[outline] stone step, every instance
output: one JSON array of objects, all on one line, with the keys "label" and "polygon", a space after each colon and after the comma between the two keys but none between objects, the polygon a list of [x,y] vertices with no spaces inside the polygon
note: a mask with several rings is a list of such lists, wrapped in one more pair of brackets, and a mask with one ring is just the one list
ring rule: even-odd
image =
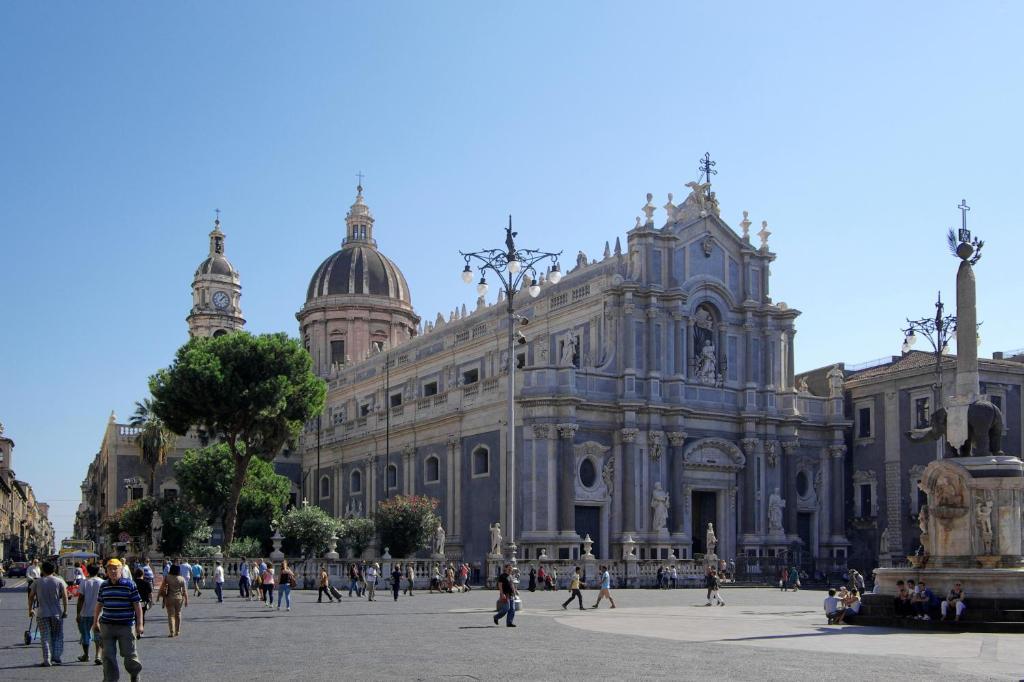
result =
[{"label": "stone step", "polygon": [[1000,620],[974,621],[966,620],[966,613],[959,623],[937,620],[925,621],[888,617],[878,617],[861,614],[853,624],[860,626],[874,626],[899,628],[909,630],[958,633],[967,632],[1016,633],[1020,634],[1024,633],[1024,621],[1004,621]]}]

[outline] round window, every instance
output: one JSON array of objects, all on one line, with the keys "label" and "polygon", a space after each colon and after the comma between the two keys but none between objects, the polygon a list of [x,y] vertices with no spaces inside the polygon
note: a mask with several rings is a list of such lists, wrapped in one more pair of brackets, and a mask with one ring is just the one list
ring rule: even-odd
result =
[{"label": "round window", "polygon": [[579,476],[583,486],[589,488],[593,486],[596,480],[597,473],[593,460],[588,457],[582,460],[579,470]]},{"label": "round window", "polygon": [[807,495],[809,487],[809,481],[806,472],[802,471],[797,474],[796,485],[797,491],[800,496],[804,498]]}]

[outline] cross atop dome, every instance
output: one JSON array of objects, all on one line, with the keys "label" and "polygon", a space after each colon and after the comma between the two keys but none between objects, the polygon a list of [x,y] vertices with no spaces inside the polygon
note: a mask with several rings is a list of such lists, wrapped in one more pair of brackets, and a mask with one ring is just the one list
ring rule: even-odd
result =
[{"label": "cross atop dome", "polygon": [[364,202],[362,180],[364,176],[360,171],[357,175],[359,183],[357,187],[357,195],[346,216],[346,236],[342,244],[343,248],[350,245],[361,244],[376,247],[376,242],[373,237],[373,229],[374,219],[369,208]]}]

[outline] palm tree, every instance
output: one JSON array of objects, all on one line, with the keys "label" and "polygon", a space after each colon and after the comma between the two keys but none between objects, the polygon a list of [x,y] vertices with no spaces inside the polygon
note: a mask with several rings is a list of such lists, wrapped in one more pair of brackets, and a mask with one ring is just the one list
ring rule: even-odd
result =
[{"label": "palm tree", "polygon": [[136,401],[135,405],[136,409],[129,421],[130,425],[141,429],[135,440],[140,448],[140,455],[143,462],[148,468],[150,472],[149,483],[149,493],[151,497],[155,497],[155,473],[157,468],[166,462],[168,454],[174,446],[177,437],[153,411],[153,402],[149,397],[140,402]]}]

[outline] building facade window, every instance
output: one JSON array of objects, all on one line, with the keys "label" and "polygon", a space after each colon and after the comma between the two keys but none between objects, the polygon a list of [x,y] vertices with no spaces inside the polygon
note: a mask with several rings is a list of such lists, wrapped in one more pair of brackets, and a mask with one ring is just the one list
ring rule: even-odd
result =
[{"label": "building facade window", "polygon": [[329,476],[323,475],[320,480],[320,497],[325,498],[330,497],[331,493],[331,484]]},{"label": "building facade window", "polygon": [[424,471],[425,483],[438,483],[440,479],[440,467],[439,458],[432,455],[426,459]]},{"label": "building facade window", "polygon": [[854,407],[855,421],[855,434],[857,439],[865,439],[872,438],[875,432],[874,417],[874,408],[872,400],[863,402],[856,403]]},{"label": "building facade window", "polygon": [[345,340],[333,340],[330,342],[331,362],[333,364],[344,364],[345,360]]},{"label": "building facade window", "polygon": [[854,491],[854,517],[859,518],[876,517],[878,513],[877,502],[877,474],[872,470],[859,470],[854,473],[853,477]]},{"label": "building facade window", "polygon": [[927,429],[930,425],[930,417],[931,413],[930,404],[930,398],[926,396],[922,397],[918,397],[914,399],[914,429]]},{"label": "building facade window", "polygon": [[393,464],[389,464],[387,468],[387,486],[389,489],[393,489],[397,488],[397,466]]},{"label": "building facade window", "polygon": [[358,494],[362,492],[361,480],[362,476],[360,470],[354,470],[350,475],[350,493],[354,494]]},{"label": "building facade window", "polygon": [[472,457],[472,475],[475,477],[489,476],[489,450],[483,446],[479,446],[473,450]]},{"label": "building facade window", "polygon": [[475,368],[467,370],[462,372],[463,385],[468,385],[477,383],[479,380],[479,370]]},{"label": "building facade window", "polygon": [[438,392],[438,381],[431,381],[427,382],[423,385],[423,397],[435,396]]},{"label": "building facade window", "polygon": [[398,392],[391,395],[389,399],[390,405],[392,407],[397,407],[402,404],[403,396],[401,392]]}]

